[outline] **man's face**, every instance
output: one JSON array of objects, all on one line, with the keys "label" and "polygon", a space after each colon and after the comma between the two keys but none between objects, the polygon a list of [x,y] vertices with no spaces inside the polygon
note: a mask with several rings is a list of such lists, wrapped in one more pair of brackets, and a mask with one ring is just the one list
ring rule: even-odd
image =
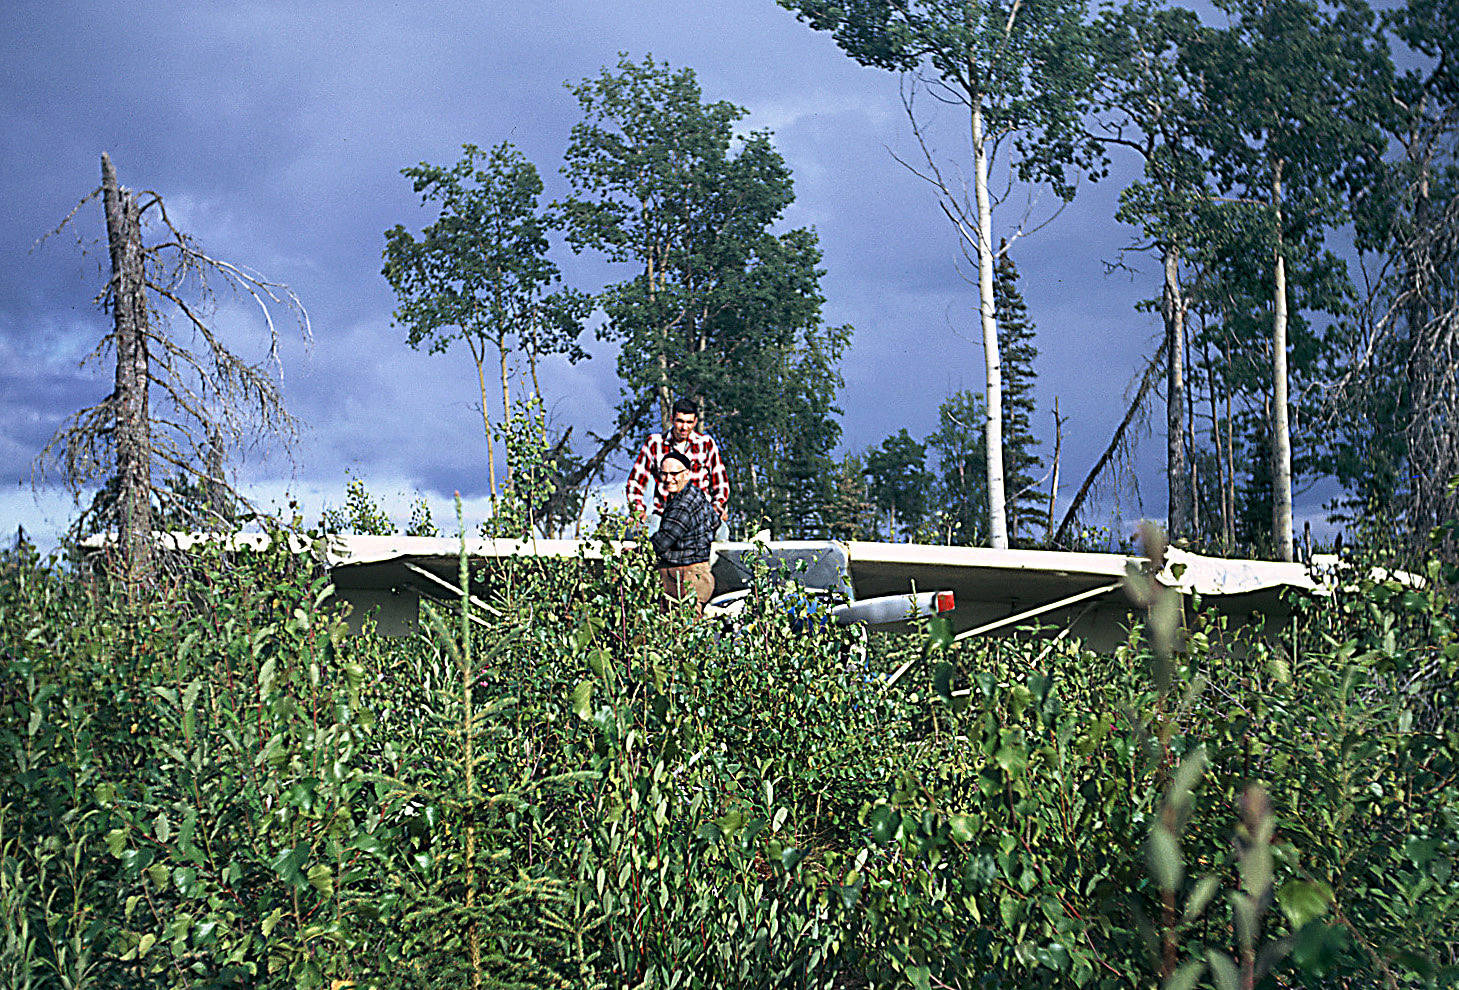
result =
[{"label": "man's face", "polygon": [[683,489],[688,480],[689,469],[677,460],[671,460],[661,467],[660,474],[660,482],[666,493],[672,495]]},{"label": "man's face", "polygon": [[674,413],[672,419],[672,433],[674,441],[681,442],[688,440],[696,428],[698,418],[696,414],[688,413]]}]

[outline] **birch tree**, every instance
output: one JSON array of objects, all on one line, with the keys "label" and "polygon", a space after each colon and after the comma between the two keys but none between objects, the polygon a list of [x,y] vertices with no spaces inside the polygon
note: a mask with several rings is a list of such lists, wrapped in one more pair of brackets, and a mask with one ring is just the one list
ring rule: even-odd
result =
[{"label": "birch tree", "polygon": [[561,353],[574,362],[586,356],[578,343],[581,323],[592,307],[588,296],[561,286],[559,269],[548,256],[550,233],[556,218],[538,205],[543,186],[537,168],[509,143],[504,142],[487,151],[467,143],[458,162],[446,167],[423,163],[402,170],[425,205],[436,203],[439,215],[416,236],[400,224],[386,231],[383,274],[397,294],[396,323],[406,328],[408,345],[440,354],[457,341],[466,346],[476,372],[487,451],[488,489],[494,503],[498,493],[494,431],[488,398],[487,363],[494,358],[493,387],[500,389],[503,424],[512,416],[511,360],[518,352],[527,358],[538,400],[537,361],[545,353]]},{"label": "birch tree", "polygon": [[1186,325],[1191,303],[1181,274],[1210,203],[1205,183],[1207,145],[1202,130],[1208,112],[1200,68],[1190,57],[1191,46],[1204,32],[1194,12],[1146,0],[1135,1],[1104,11],[1096,24],[1101,75],[1096,102],[1096,135],[1103,144],[1134,153],[1142,165],[1142,176],[1122,192],[1117,218],[1139,229],[1140,237],[1133,248],[1158,253],[1161,267],[1160,309],[1166,336],[1167,532],[1172,540],[1193,536],[1193,504],[1186,439]]},{"label": "birch tree", "polygon": [[1320,3],[1303,0],[1225,0],[1217,5],[1232,19],[1230,28],[1212,35],[1203,63],[1212,101],[1226,112],[1212,126],[1219,126],[1213,166],[1228,193],[1262,209],[1267,224],[1270,315],[1270,418],[1272,497],[1271,540],[1278,557],[1290,561],[1294,555],[1292,515],[1293,449],[1289,384],[1289,263],[1296,239],[1321,240],[1322,232],[1345,220],[1346,192],[1365,168],[1374,168],[1380,145],[1377,98],[1387,61],[1375,47],[1372,11],[1354,0]]},{"label": "birch tree", "polygon": [[[845,53],[863,64],[912,74],[938,98],[966,111],[973,191],[970,203],[964,185],[942,171],[929,152],[926,170],[917,170],[937,188],[941,207],[955,225],[965,249],[974,255],[978,277],[979,315],[986,380],[985,435],[989,541],[993,547],[1008,547],[1004,462],[1002,377],[994,287],[993,195],[988,184],[995,153],[1005,139],[1013,146],[1012,171],[1024,182],[1047,182],[1062,200],[1072,199],[1077,168],[1094,166],[1098,156],[1080,123],[1093,76],[1082,0],[862,0],[850,4],[829,0],[778,0],[815,29],[829,31]],[[909,96],[906,102],[919,143],[929,150]]]}]

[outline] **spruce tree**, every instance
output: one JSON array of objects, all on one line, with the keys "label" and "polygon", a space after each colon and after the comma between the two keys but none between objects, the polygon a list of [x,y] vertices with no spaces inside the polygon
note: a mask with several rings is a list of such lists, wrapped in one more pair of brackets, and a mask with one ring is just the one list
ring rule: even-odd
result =
[{"label": "spruce tree", "polygon": [[1004,379],[1002,396],[1004,463],[1007,497],[1007,512],[1010,541],[1027,540],[1040,513],[1041,494],[1035,488],[1037,473],[1042,465],[1037,449],[1039,442],[1032,431],[1032,421],[1036,408],[1034,389],[1036,374],[1034,363],[1038,351],[1034,343],[1035,331],[1019,288],[1018,271],[1007,250],[1007,242],[1000,242],[995,273],[994,292],[1000,323],[998,332]]},{"label": "spruce tree", "polygon": [[846,540],[861,540],[873,535],[874,522],[873,518],[874,510],[867,491],[864,457],[854,454],[848,454],[834,467],[832,481],[832,497],[826,509],[826,533],[831,539]]}]

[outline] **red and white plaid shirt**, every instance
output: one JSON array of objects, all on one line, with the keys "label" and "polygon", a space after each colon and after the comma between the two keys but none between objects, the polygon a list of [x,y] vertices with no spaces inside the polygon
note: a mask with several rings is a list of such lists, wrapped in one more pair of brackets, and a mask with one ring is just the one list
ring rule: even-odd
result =
[{"label": "red and white plaid shirt", "polygon": [[658,467],[663,457],[672,449],[685,456],[690,464],[690,480],[705,492],[717,513],[723,515],[729,496],[729,484],[726,470],[715,441],[707,435],[695,432],[683,443],[672,442],[672,438],[656,433],[651,434],[641,448],[629,473],[626,492],[630,507],[645,510],[645,492],[652,486],[655,493],[652,512],[662,515],[665,496],[657,489],[656,480]]}]

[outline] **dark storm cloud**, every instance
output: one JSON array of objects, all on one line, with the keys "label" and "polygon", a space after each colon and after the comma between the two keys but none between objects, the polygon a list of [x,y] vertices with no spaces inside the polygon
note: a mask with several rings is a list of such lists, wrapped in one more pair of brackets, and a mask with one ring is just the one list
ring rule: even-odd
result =
[{"label": "dark storm cloud", "polygon": [[[0,354],[6,357],[5,402],[16,418],[4,428],[0,459],[8,479],[26,469],[47,427],[110,387],[104,365],[78,372],[73,364],[107,327],[107,317],[89,305],[102,280],[101,212],[94,201],[77,215],[69,232],[31,249],[98,181],[98,155],[110,150],[124,184],[162,192],[175,219],[212,252],[292,285],[309,310],[315,340],[306,350],[280,310],[286,398],[305,427],[291,467],[281,458],[252,461],[243,476],[343,488],[343,472],[408,480],[429,492],[480,494],[485,462],[475,375],[465,355],[411,352],[390,320],[394,299],[379,273],[384,230],[399,222],[416,229],[428,219],[399,170],[418,161],[451,162],[465,141],[487,146],[509,139],[540,166],[549,198],[567,192],[557,168],[579,110],[565,83],[595,75],[622,51],[695,68],[707,96],[747,107],[746,128],[770,129],[795,174],[798,198],[785,223],[816,228],[824,251],[826,320],[857,328],[845,365],[845,443],[859,449],[904,426],[921,435],[935,426],[937,404],[954,388],[983,386],[974,289],[957,271],[958,243],[926,184],[892,159],[915,154],[892,75],[858,66],[769,0],[686,5],[675,0],[583,3],[15,3],[0,11],[7,46],[0,117],[0,192],[10,212],[0,236]],[[1128,235],[1111,221],[1116,185],[1090,188],[1048,229],[1015,246],[1041,348],[1039,397],[1078,411],[1079,426],[1066,441],[1066,475],[1092,460],[1120,415],[1120,391],[1149,349],[1154,322],[1131,306],[1154,288],[1103,272]],[[618,394],[612,347],[593,342],[593,361],[543,369],[550,414],[578,436],[607,429]],[[250,358],[263,356],[259,322],[248,300],[222,295],[218,317]],[[558,251],[568,279],[588,289],[623,274],[597,259]],[[933,128],[940,154],[959,157],[962,128],[950,117]],[[999,218],[1004,229],[1023,211],[1017,196]]]}]

